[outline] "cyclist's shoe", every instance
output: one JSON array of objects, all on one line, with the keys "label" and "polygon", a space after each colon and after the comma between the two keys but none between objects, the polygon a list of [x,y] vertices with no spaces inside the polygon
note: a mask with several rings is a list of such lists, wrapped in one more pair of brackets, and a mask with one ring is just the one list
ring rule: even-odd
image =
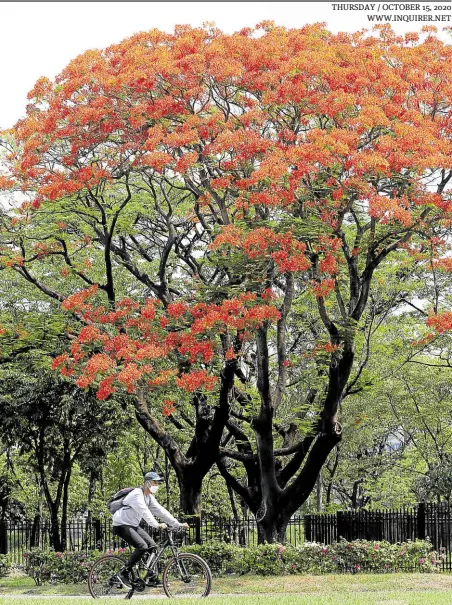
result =
[{"label": "cyclist's shoe", "polygon": [[147,587],[156,588],[162,587],[164,585],[163,584],[160,578],[159,578],[157,574],[146,575],[145,583]]},{"label": "cyclist's shoe", "polygon": [[132,588],[132,581],[133,583],[131,570],[127,568],[122,568],[118,575],[118,576],[121,582],[128,588]]}]

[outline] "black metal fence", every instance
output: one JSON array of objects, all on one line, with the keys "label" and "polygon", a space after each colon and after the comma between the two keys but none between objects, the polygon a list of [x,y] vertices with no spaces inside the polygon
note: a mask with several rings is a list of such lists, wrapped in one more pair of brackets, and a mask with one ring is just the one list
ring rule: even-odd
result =
[{"label": "black metal fence", "polygon": [[[190,529],[185,536],[185,543],[201,543],[218,540],[243,546],[252,546],[258,544],[258,533],[255,519],[206,519],[190,523]],[[50,526],[48,522],[42,522],[37,529],[32,522],[13,523],[0,521],[0,554],[8,553],[13,563],[22,564],[24,559],[22,554],[34,546],[45,549],[51,547]],[[103,519],[87,521],[80,520],[68,522],[66,532],[66,549],[73,551],[88,551],[97,549],[103,551],[127,546],[118,537],[113,535],[113,531],[111,519]],[[297,546],[304,541],[304,526],[302,517],[294,517],[290,522],[287,529],[287,542]],[[159,533],[146,526],[145,529],[159,542]]]},{"label": "black metal fence", "polygon": [[334,514],[327,514],[305,515],[305,540],[311,542],[317,542],[325,544],[331,544],[343,538],[349,541],[356,540],[385,540],[391,543],[411,541],[418,539],[429,539],[436,551],[444,553],[442,568],[448,571],[452,570],[452,507],[447,504],[420,504],[412,508],[395,510],[355,511],[340,511]]},{"label": "black metal fence", "polygon": [[[330,544],[342,538],[349,540],[386,540],[392,543],[428,538],[432,543],[435,550],[444,552],[443,569],[452,570],[452,507],[446,504],[420,504],[412,508],[395,510],[355,511],[340,511],[334,514],[318,514],[292,518],[287,528],[286,542],[296,546],[306,541]],[[253,518],[233,519],[204,518],[190,524],[191,526],[185,537],[185,543],[201,543],[218,540],[243,546],[252,546],[258,544],[258,534],[256,522]],[[50,529],[49,523],[44,521],[37,527],[31,522],[14,523],[0,521],[0,554],[8,553],[13,563],[23,564],[23,554],[33,546],[44,548],[51,548]],[[70,521],[67,526],[66,535],[67,549],[74,551],[98,549],[104,551],[125,546],[119,538],[113,535],[111,519]],[[147,528],[151,535],[153,530]],[[160,537],[156,534],[157,542]]]}]

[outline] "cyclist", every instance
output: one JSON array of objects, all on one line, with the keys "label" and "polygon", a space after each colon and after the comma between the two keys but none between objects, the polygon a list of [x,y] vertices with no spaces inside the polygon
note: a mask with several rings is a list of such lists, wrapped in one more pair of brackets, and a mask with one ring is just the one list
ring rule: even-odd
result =
[{"label": "cyclist", "polygon": [[[162,529],[169,527],[174,528],[189,528],[188,523],[181,523],[172,516],[164,507],[159,504],[154,495],[163,479],[159,474],[153,471],[144,474],[144,486],[133,490],[124,498],[122,507],[113,514],[113,533],[120,537],[131,546],[135,548],[125,566],[120,572],[120,578],[127,587],[132,585],[131,571],[133,566],[140,561],[144,554],[149,550],[158,546],[155,542],[139,525],[142,519],[152,527]],[[150,572],[146,579],[148,586],[160,586],[160,580],[155,572]],[[154,515],[164,522],[158,523]]]}]

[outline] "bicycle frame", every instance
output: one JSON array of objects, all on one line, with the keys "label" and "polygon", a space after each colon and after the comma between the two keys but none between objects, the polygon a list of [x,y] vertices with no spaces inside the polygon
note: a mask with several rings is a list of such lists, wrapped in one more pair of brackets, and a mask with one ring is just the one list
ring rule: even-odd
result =
[{"label": "bicycle frame", "polygon": [[[179,549],[174,543],[172,536],[173,532],[171,530],[167,532],[167,537],[158,545],[158,549],[154,558],[150,560],[151,553],[148,550],[146,561],[141,560],[141,561],[137,566],[138,569],[141,562],[142,565],[148,572],[156,567],[165,550],[169,547],[171,551],[173,556],[177,562],[178,558]],[[187,575],[186,569],[182,569],[178,561],[178,566],[180,571],[183,576]]]}]

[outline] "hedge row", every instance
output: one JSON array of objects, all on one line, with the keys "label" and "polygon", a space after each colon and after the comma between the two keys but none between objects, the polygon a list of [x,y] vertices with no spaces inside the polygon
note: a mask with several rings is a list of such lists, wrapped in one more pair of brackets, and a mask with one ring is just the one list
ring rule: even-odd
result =
[{"label": "hedge row", "polygon": [[[357,541],[349,542],[342,540],[327,547],[316,543],[306,543],[298,547],[268,544],[248,548],[244,548],[220,542],[212,542],[201,545],[185,546],[182,550],[199,554],[208,562],[215,576],[231,574],[248,574],[271,575],[336,573],[347,572],[358,573],[362,571],[377,572],[415,571],[432,572],[438,571],[443,556],[432,550],[432,546],[429,542],[420,540],[399,544],[391,544],[387,542]],[[67,552],[63,553],[34,549],[25,554],[27,572],[39,585],[45,582],[76,583],[85,582],[92,563],[99,557],[105,554],[98,551],[87,552]],[[127,555],[126,549],[118,549],[114,554]]]},{"label": "hedge row", "polygon": [[243,574],[253,573],[261,575],[314,574],[349,572],[356,573],[361,571],[380,572],[414,571],[433,572],[438,571],[441,565],[442,556],[433,550],[430,542],[418,540],[400,544],[391,544],[387,542],[359,541],[349,542],[343,539],[339,542],[328,546],[315,543],[305,543],[298,547],[267,544],[249,548],[242,548],[222,543],[211,543],[186,547],[185,550],[199,554],[206,559],[215,575],[222,575],[230,573]]}]

